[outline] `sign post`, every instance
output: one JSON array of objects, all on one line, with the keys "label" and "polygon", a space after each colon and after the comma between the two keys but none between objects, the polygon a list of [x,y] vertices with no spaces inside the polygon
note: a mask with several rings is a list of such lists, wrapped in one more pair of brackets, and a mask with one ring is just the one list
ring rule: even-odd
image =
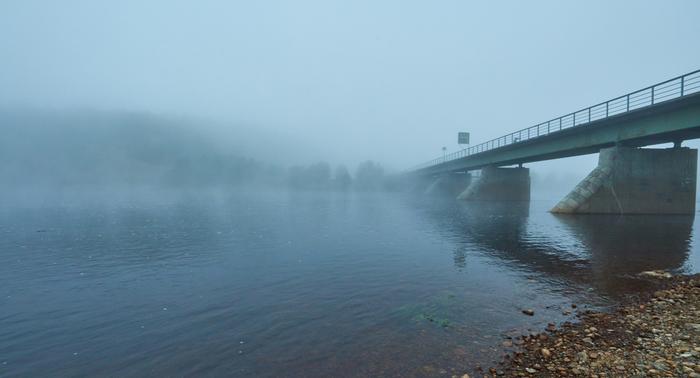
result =
[{"label": "sign post", "polygon": [[467,146],[470,142],[470,136],[469,132],[458,132],[458,144],[467,144]]}]

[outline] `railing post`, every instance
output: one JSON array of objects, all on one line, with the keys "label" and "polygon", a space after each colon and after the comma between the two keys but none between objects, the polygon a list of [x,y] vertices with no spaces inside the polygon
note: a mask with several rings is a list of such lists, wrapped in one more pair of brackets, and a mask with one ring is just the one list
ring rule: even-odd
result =
[{"label": "railing post", "polygon": [[655,87],[652,87],[651,90],[651,105],[655,104],[654,103],[654,99]]},{"label": "railing post", "polygon": [[573,122],[572,126],[576,126],[576,113],[573,113]]},{"label": "railing post", "polygon": [[550,122],[552,121],[548,121],[547,126],[547,134],[551,133],[550,132]]},{"label": "railing post", "polygon": [[609,102],[606,102],[606,119],[609,115]]},{"label": "railing post", "polygon": [[588,123],[592,122],[591,121],[591,107],[589,107],[588,110]]},{"label": "railing post", "polygon": [[559,130],[562,130],[562,117],[560,117],[559,120]]},{"label": "railing post", "polygon": [[629,110],[630,100],[629,93],[626,97],[626,109],[627,113]]},{"label": "railing post", "polygon": [[684,80],[685,76],[681,77],[681,87],[680,96],[683,96],[684,94]]}]

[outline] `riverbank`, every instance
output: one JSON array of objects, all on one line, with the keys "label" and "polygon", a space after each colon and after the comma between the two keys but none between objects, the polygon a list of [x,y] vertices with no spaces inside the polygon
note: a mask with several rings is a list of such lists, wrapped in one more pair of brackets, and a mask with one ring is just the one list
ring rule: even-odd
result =
[{"label": "riverbank", "polygon": [[700,377],[700,275],[672,277],[665,273],[647,272],[641,277],[655,282],[655,290],[642,294],[610,313],[583,311],[577,314],[580,322],[566,322],[558,326],[551,323],[543,333],[515,338],[512,343],[520,346],[519,350],[509,355],[497,366],[486,372],[486,376],[515,376],[559,377],[566,376],[614,377],[626,376]]}]

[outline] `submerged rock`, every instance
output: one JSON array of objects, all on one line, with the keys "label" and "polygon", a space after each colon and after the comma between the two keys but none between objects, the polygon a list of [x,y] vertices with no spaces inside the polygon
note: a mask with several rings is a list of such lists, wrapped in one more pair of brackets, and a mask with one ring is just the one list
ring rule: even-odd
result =
[{"label": "submerged rock", "polygon": [[655,270],[651,271],[644,271],[638,274],[639,276],[644,277],[663,279],[667,279],[672,277],[673,276],[669,273],[665,271],[661,270]]}]

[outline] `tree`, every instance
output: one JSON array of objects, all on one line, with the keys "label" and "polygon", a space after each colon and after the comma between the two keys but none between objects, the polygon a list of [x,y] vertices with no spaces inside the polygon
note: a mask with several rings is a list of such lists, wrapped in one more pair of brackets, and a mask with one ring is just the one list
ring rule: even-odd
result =
[{"label": "tree", "polygon": [[335,168],[333,183],[335,188],[339,189],[344,190],[348,189],[352,183],[352,179],[347,169],[344,165],[340,165]]},{"label": "tree", "polygon": [[324,189],[330,187],[331,174],[331,170],[330,165],[326,162],[318,162],[308,167],[306,171],[307,181],[310,188],[317,189]]},{"label": "tree", "polygon": [[318,162],[307,167],[299,166],[292,166],[289,171],[288,181],[290,185],[295,188],[308,189],[325,189],[329,188],[331,181],[331,169],[329,164],[325,162]]},{"label": "tree", "polygon": [[377,190],[382,188],[384,179],[384,170],[381,165],[372,161],[365,161],[358,166],[357,172],[355,178],[355,185],[357,189],[364,190]]}]

